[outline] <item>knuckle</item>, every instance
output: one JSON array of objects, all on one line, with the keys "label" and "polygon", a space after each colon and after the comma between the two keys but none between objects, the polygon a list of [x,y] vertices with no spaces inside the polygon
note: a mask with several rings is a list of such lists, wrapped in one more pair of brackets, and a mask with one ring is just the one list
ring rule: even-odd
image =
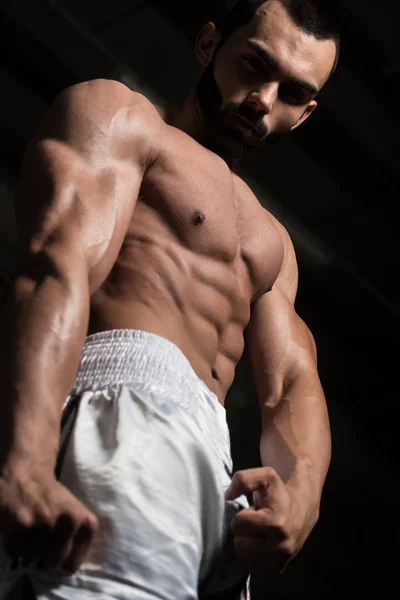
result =
[{"label": "knuckle", "polygon": [[71,535],[79,530],[83,529],[90,535],[94,535],[97,531],[99,526],[97,517],[83,508],[73,509],[70,506],[69,510],[65,510],[61,511],[58,520],[63,530]]},{"label": "knuckle", "polygon": [[97,517],[91,514],[88,518],[87,521],[88,526],[92,533],[95,534],[98,532],[99,528],[99,522]]},{"label": "knuckle", "polygon": [[86,524],[86,515],[81,514],[77,513],[79,514],[75,514],[69,515],[69,522],[71,529],[75,532],[79,530],[80,528]]},{"label": "knuckle", "polygon": [[79,521],[79,524],[85,526],[92,528],[96,527],[97,523],[97,518],[89,509],[82,505],[81,505],[80,509],[76,512],[76,515]]},{"label": "knuckle", "polygon": [[279,477],[276,471],[273,467],[268,466],[266,467],[265,468],[265,473],[267,477],[270,481],[276,481],[280,478]]},{"label": "knuckle", "polygon": [[35,519],[36,523],[42,526],[50,528],[54,525],[54,520],[51,512],[47,505],[41,504],[36,507],[35,514]]},{"label": "knuckle", "polygon": [[16,521],[19,527],[23,529],[31,529],[35,523],[35,519],[32,511],[28,510],[24,508],[20,508],[16,511],[15,518],[16,516]]},{"label": "knuckle", "polygon": [[286,539],[287,537],[287,525],[285,516],[281,513],[274,515],[273,522],[273,526],[277,533],[278,533]]},{"label": "knuckle", "polygon": [[234,484],[244,485],[246,482],[246,476],[244,471],[239,471],[235,473],[232,480]]},{"label": "knuckle", "polygon": [[281,546],[281,551],[283,559],[286,561],[290,560],[292,558],[297,554],[298,550],[297,545],[295,540],[291,538],[288,538]]}]

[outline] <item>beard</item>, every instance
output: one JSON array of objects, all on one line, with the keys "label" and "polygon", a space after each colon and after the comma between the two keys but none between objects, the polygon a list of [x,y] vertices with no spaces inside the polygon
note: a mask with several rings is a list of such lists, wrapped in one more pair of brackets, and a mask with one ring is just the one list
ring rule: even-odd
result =
[{"label": "beard", "polygon": [[[223,99],[214,76],[215,59],[219,48],[217,48],[210,63],[200,77],[196,87],[196,95],[205,125],[205,146],[225,159],[241,159],[258,154],[274,145],[287,134],[289,130],[270,134],[266,125],[263,121],[265,113],[261,111],[257,111],[249,104],[230,103],[222,110]],[[242,121],[241,117],[247,121],[248,126]]]}]

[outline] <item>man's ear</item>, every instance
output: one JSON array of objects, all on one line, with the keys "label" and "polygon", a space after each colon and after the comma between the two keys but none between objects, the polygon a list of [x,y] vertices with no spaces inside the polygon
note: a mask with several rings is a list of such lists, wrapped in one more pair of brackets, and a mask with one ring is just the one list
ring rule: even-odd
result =
[{"label": "man's ear", "polygon": [[205,68],[209,65],[212,59],[214,52],[218,45],[221,39],[221,34],[218,32],[214,23],[209,22],[198,33],[195,44],[196,56],[201,65]]},{"label": "man's ear", "polygon": [[291,131],[292,131],[299,127],[311,114],[315,109],[317,106],[317,101],[314,100],[313,99],[307,107],[303,114],[298,121],[291,129]]}]

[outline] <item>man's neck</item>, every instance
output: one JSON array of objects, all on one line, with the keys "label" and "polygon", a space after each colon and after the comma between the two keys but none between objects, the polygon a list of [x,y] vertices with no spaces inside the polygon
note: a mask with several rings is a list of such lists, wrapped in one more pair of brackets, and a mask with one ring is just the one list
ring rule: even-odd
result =
[{"label": "man's neck", "polygon": [[200,144],[205,145],[206,136],[205,133],[204,121],[197,105],[196,99],[193,92],[191,92],[182,105],[173,105],[166,107],[158,107],[161,115],[167,124],[177,128],[181,130],[200,143]]},{"label": "man's neck", "polygon": [[[198,142],[200,144],[207,148],[207,136],[204,121],[193,90],[182,105],[156,106],[157,110],[164,121],[169,125],[181,130]],[[240,164],[240,159],[233,159],[230,157],[221,156],[233,171]]]}]

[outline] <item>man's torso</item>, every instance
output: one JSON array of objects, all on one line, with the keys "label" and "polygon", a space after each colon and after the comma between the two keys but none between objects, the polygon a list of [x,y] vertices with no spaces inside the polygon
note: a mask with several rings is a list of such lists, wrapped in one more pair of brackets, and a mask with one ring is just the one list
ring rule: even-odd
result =
[{"label": "man's torso", "polygon": [[162,123],[158,141],[158,158],[145,174],[136,207],[120,253],[112,271],[92,297],[89,334],[109,329],[140,329],[162,336],[173,342],[183,351],[198,375],[218,397],[222,404],[234,377],[234,369],[244,349],[243,332],[249,322],[252,302],[271,287],[279,273],[283,258],[283,245],[281,236],[271,217],[259,203],[246,184],[231,172],[224,161],[181,131]]}]

